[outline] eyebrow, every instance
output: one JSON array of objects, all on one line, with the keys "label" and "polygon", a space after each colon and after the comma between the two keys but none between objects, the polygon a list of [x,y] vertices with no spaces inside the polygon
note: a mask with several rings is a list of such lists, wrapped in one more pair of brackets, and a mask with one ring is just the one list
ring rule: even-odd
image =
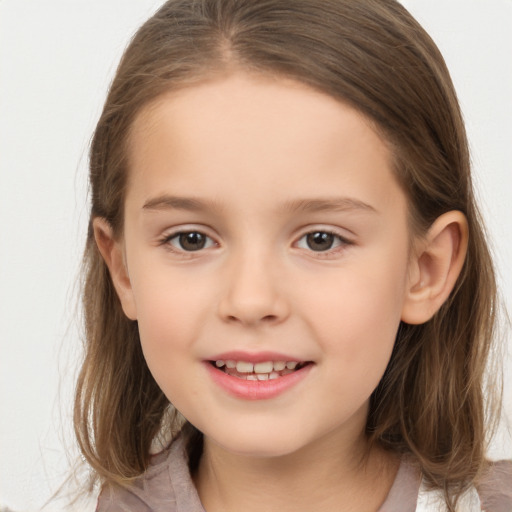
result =
[{"label": "eyebrow", "polygon": [[285,203],[284,209],[293,212],[311,212],[334,211],[352,211],[357,210],[377,213],[377,210],[372,206],[358,199],[345,197],[334,197],[332,198],[304,199],[289,201]]},{"label": "eyebrow", "polygon": [[[377,213],[376,209],[372,206],[360,200],[353,198],[339,197],[327,198],[302,199],[286,201],[282,207],[282,211],[297,212],[349,211],[365,211]],[[175,209],[196,212],[212,211],[221,209],[220,205],[214,201],[189,197],[185,197],[166,195],[162,195],[146,201],[143,206],[144,210],[153,211]]]},{"label": "eyebrow", "polygon": [[219,205],[213,201],[189,197],[185,197],[162,195],[149,200],[144,203],[143,208],[145,210],[160,210],[177,209],[189,211],[196,211],[198,212],[219,209]]}]

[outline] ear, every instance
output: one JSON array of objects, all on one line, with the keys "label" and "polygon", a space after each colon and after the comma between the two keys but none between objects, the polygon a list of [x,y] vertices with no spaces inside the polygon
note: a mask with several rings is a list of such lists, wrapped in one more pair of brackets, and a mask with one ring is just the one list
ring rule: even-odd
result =
[{"label": "ear", "polygon": [[424,238],[417,243],[410,262],[408,283],[401,318],[403,322],[411,324],[422,324],[429,320],[439,309],[449,296],[461,271],[466,255],[468,240],[468,232],[467,221],[463,213],[459,211],[450,211],[440,216],[432,225]]},{"label": "ear", "polygon": [[137,319],[134,297],[124,255],[124,249],[121,241],[116,240],[113,235],[113,231],[111,226],[106,219],[97,217],[93,221],[93,228],[96,244],[109,270],[111,278],[125,314],[129,319],[133,320]]}]

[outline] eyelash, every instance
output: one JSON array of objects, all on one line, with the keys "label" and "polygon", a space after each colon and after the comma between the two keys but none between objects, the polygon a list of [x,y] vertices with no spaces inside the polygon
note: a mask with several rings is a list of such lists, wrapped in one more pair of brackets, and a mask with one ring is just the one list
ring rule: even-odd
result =
[{"label": "eyelash", "polygon": [[312,253],[317,257],[325,258],[334,257],[349,246],[354,244],[353,242],[331,230],[319,229],[312,230],[302,235],[295,244],[297,245],[302,240],[312,235],[319,235],[332,237],[332,241],[335,245],[330,247],[325,250],[315,251],[309,247],[299,247],[300,249],[304,249]]},{"label": "eyelash", "polygon": [[[196,253],[198,253],[205,249],[218,245],[212,238],[201,231],[197,230],[183,230],[167,235],[160,240],[160,245],[166,246],[168,250],[184,255],[192,256]],[[344,249],[348,246],[353,245],[353,242],[331,230],[326,230],[318,229],[309,231],[303,234],[294,244],[296,246],[304,239],[308,245],[307,237],[314,235],[321,235],[325,240],[325,236],[332,237],[332,244],[336,244],[324,250],[314,251],[310,246],[306,247],[297,247],[297,248],[306,250],[314,254],[318,257],[328,258],[333,256]],[[198,235],[205,238],[203,246],[195,250],[188,250],[183,247],[181,237],[189,235]],[[177,247],[170,242],[176,239],[181,247]]]},{"label": "eyelash", "polygon": [[[211,237],[202,232],[198,230],[183,230],[167,235],[160,240],[160,245],[164,245],[171,251],[183,254],[191,255],[204,249],[212,246],[217,245]],[[187,235],[199,235],[205,239],[205,244],[209,244],[205,247],[203,246],[196,250],[188,250],[182,247],[180,248],[174,246],[171,242],[176,239],[181,246],[182,239],[180,238]]]}]

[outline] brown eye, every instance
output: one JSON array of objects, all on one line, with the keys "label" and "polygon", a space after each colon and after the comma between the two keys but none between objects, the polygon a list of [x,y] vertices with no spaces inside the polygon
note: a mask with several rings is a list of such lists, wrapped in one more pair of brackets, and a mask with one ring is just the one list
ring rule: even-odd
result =
[{"label": "brown eye", "polygon": [[188,232],[183,232],[172,235],[165,241],[175,249],[187,252],[192,252],[201,250],[212,246],[214,243],[211,238],[200,232],[192,231]]},{"label": "brown eye", "polygon": [[182,248],[187,251],[195,251],[204,248],[206,242],[206,238],[203,234],[196,232],[192,232],[188,233],[183,233],[179,235],[179,243]]},{"label": "brown eye", "polygon": [[342,249],[346,246],[352,245],[352,242],[335,233],[328,231],[312,231],[305,234],[296,242],[296,247],[318,253],[333,251],[337,249]]},{"label": "brown eye", "polygon": [[306,243],[308,248],[314,251],[324,251],[328,250],[332,248],[336,237],[332,233],[324,232],[314,232],[306,235]]}]

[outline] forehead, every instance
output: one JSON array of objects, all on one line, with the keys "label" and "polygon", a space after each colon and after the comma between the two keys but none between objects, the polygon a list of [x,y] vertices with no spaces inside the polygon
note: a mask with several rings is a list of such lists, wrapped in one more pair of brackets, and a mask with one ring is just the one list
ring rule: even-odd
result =
[{"label": "forehead", "polygon": [[242,74],[236,74],[171,92],[159,98],[139,113],[132,127],[129,148],[130,175],[128,193],[136,191],[141,201],[149,196],[171,192],[179,194],[193,184],[195,194],[208,194],[220,198],[229,194],[241,202],[274,200],[279,190],[284,201],[305,193],[322,197],[349,192],[365,202],[382,202],[387,188],[396,188],[397,184],[392,172],[392,158],[386,143],[364,116],[342,102],[292,80]]}]

